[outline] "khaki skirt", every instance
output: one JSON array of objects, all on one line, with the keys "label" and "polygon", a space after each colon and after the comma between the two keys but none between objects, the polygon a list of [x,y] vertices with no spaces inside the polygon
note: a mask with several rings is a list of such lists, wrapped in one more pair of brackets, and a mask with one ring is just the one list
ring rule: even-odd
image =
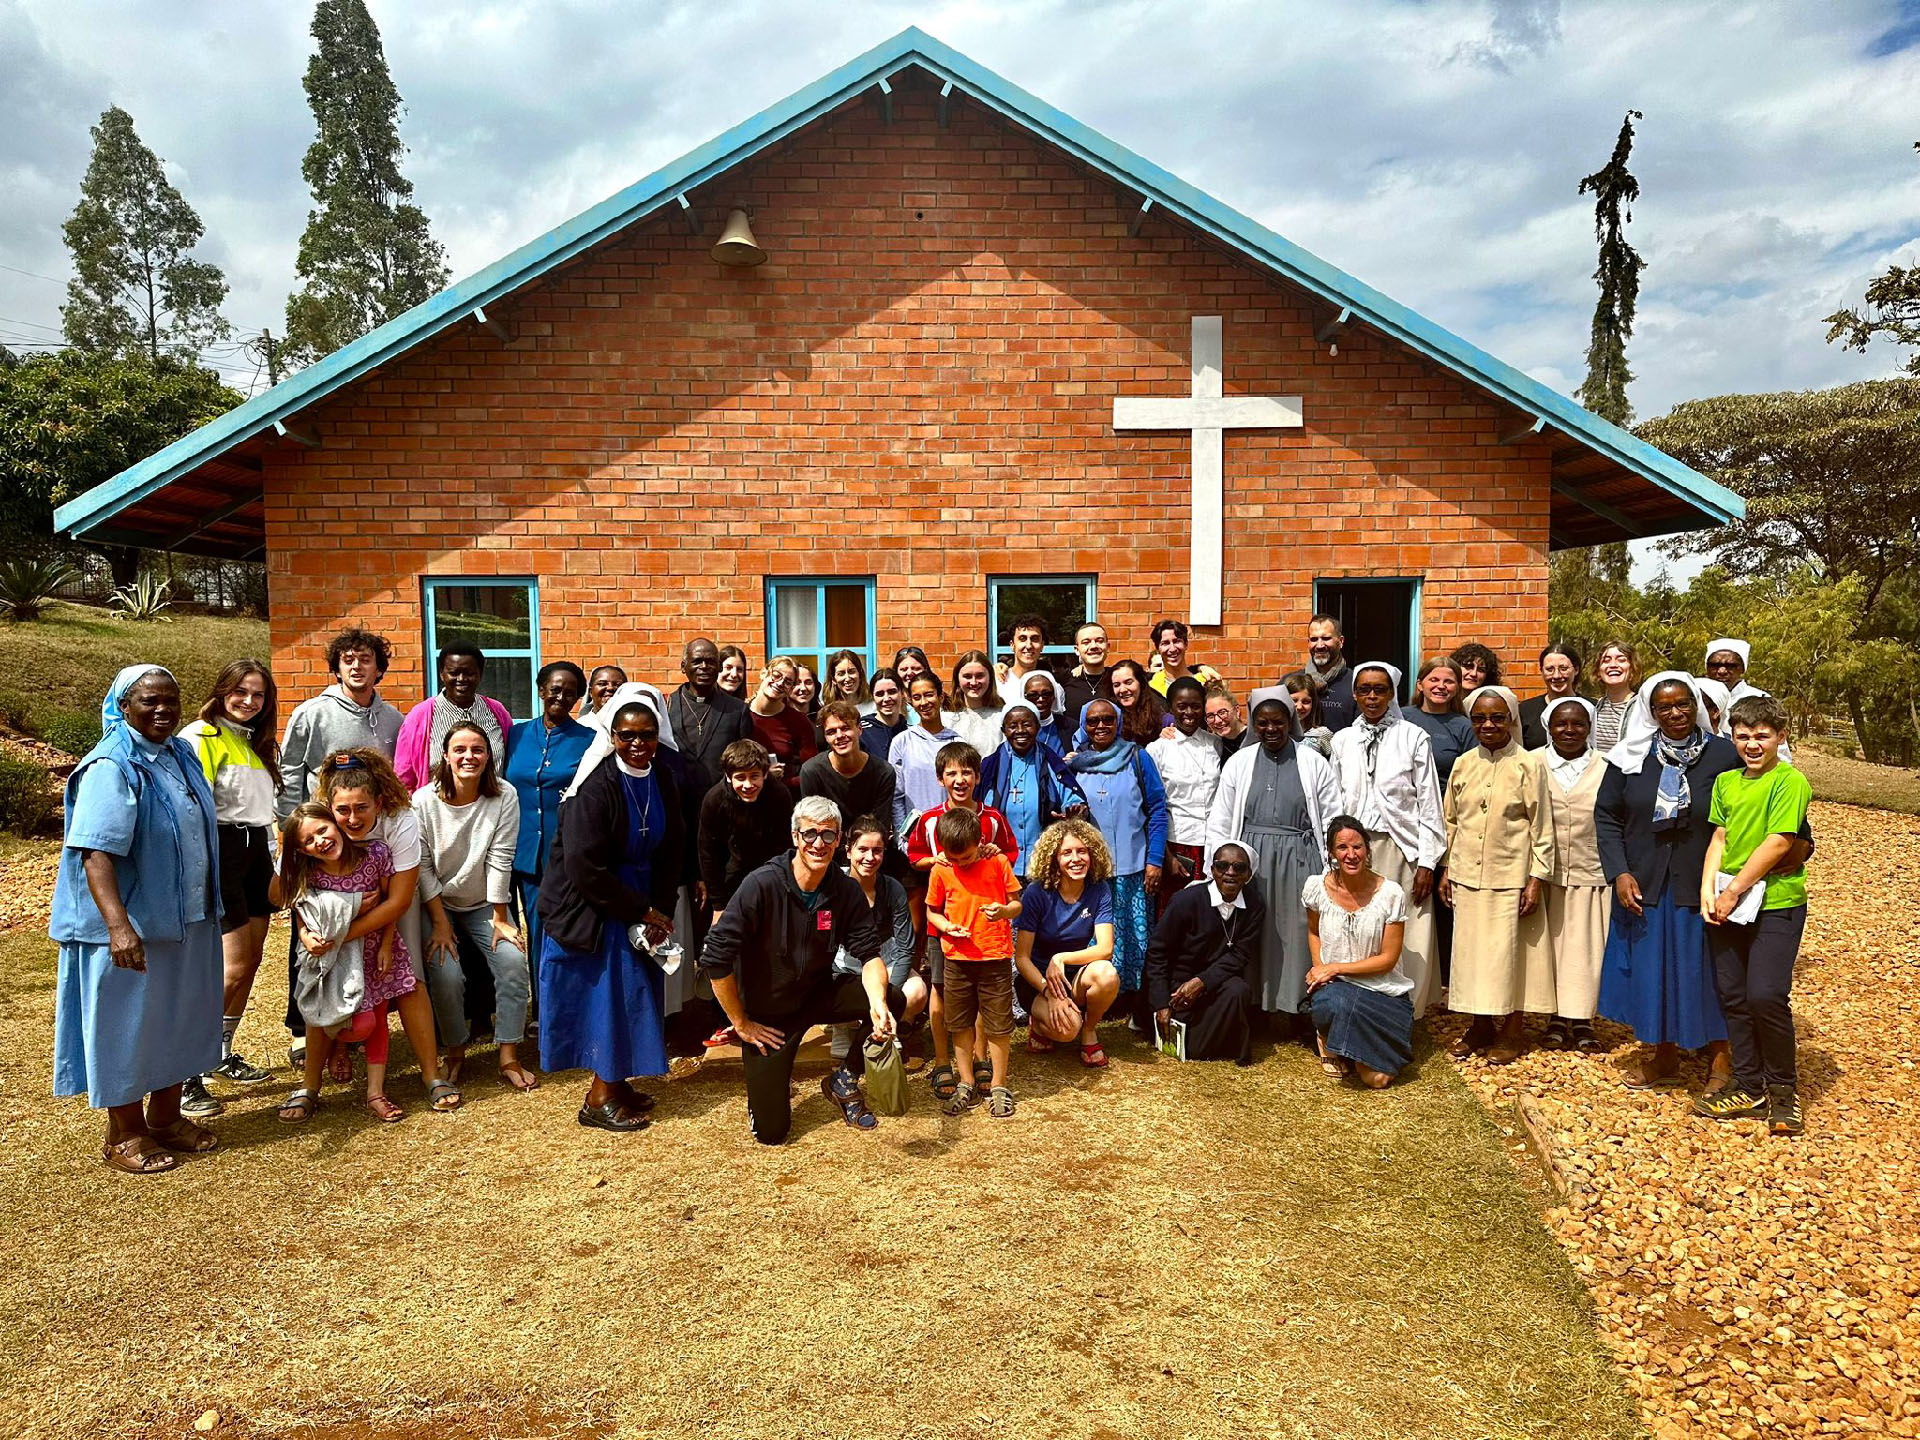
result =
[{"label": "khaki skirt", "polygon": [[1555,1004],[1553,960],[1544,947],[1531,951],[1522,941],[1519,910],[1522,891],[1515,889],[1476,889],[1454,882],[1454,936],[1448,1005],[1453,1012],[1500,1017],[1519,1010],[1551,1015]]},{"label": "khaki skirt", "polygon": [[1521,935],[1529,970],[1544,964],[1551,972],[1554,994],[1553,1013],[1571,1020],[1591,1020],[1596,1014],[1601,972],[1612,906],[1612,890],[1607,886],[1546,884],[1541,907],[1521,922]]}]

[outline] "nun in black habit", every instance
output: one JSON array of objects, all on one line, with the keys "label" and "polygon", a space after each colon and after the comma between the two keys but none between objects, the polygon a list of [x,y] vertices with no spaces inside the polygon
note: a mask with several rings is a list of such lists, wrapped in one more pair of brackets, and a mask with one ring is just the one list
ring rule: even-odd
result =
[{"label": "nun in black habit", "polygon": [[1250,1063],[1250,1007],[1254,997],[1247,975],[1257,972],[1267,909],[1252,883],[1255,856],[1244,842],[1228,841],[1213,847],[1208,879],[1194,881],[1172,898],[1151,937],[1145,959],[1145,985],[1150,1005],[1162,1030],[1175,1018],[1186,1025],[1186,1057],[1191,1060],[1232,1058],[1242,1064]]}]

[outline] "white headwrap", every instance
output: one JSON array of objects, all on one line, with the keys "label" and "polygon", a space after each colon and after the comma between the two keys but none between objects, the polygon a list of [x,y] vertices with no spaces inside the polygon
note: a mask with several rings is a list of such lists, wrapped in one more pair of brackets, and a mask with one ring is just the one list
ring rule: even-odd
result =
[{"label": "white headwrap", "polygon": [[1232,839],[1215,844],[1207,854],[1205,868],[1195,874],[1188,886],[1212,886],[1211,867],[1220,850],[1231,847],[1242,850],[1247,856],[1251,873],[1248,882],[1258,873],[1259,859],[1254,847],[1244,840]]},{"label": "white headwrap", "polygon": [[1543,729],[1549,726],[1555,711],[1562,706],[1570,704],[1577,705],[1585,711],[1589,722],[1590,730],[1597,717],[1596,706],[1581,696],[1564,696],[1551,700],[1542,712],[1541,723]]},{"label": "white headwrap", "polygon": [[1606,762],[1624,774],[1632,775],[1640,772],[1652,750],[1660,731],[1651,714],[1651,697],[1657,687],[1676,680],[1684,684],[1694,696],[1697,709],[1697,726],[1704,728],[1705,706],[1698,681],[1688,672],[1673,670],[1658,672],[1642,684],[1623,721],[1620,740],[1605,756]]},{"label": "white headwrap", "polygon": [[1395,692],[1396,700],[1404,677],[1401,669],[1387,662],[1369,661],[1352,667],[1352,674],[1356,680],[1361,672],[1370,669],[1380,670],[1389,676]]},{"label": "white headwrap", "polygon": [[1593,726],[1596,720],[1596,709],[1592,703],[1579,696],[1564,696],[1549,701],[1541,716],[1542,729],[1549,729],[1555,712],[1565,705],[1576,705],[1586,713],[1589,726],[1586,748],[1577,756],[1570,758],[1561,756],[1551,737],[1539,752],[1545,760],[1551,777],[1563,791],[1570,791],[1596,759],[1592,741]]},{"label": "white headwrap", "polygon": [[1015,702],[1031,704],[1024,696],[1029,683],[1036,678],[1044,679],[1051,687],[1054,697],[1054,705],[1050,720],[1060,720],[1066,716],[1067,704],[1064,686],[1050,670],[1040,669],[1028,673],[1009,685],[1001,694],[1009,706]]},{"label": "white headwrap", "polygon": [[658,725],[660,743],[672,749],[678,750],[664,697],[658,688],[645,682],[629,682],[615,691],[608,701],[584,719],[595,734],[562,798],[571,798],[585,780],[613,750],[610,728],[614,717],[629,704],[640,703],[652,712]]},{"label": "white headwrap", "polygon": [[1004,731],[1006,719],[1017,711],[1025,711],[1034,718],[1036,725],[1041,723],[1037,709],[1029,702],[1023,699],[1015,699],[1007,702],[1004,707],[1001,724]]},{"label": "white headwrap", "polygon": [[1466,697],[1464,709],[1470,720],[1476,703],[1481,697],[1490,695],[1501,699],[1509,714],[1511,725],[1510,743],[1518,743],[1522,726],[1517,696],[1509,687],[1498,685],[1485,685],[1476,689]]},{"label": "white headwrap", "polygon": [[1709,642],[1703,656],[1703,666],[1714,654],[1724,651],[1729,651],[1739,656],[1743,668],[1749,664],[1751,649],[1750,643],[1737,638],[1723,637]]},{"label": "white headwrap", "polygon": [[[1728,714],[1732,701],[1731,693],[1726,685],[1709,677],[1696,678],[1696,688],[1704,699],[1710,702],[1719,719],[1718,732],[1724,734],[1729,733]],[[1706,723],[1708,717],[1703,711],[1701,716],[1702,724]]]}]

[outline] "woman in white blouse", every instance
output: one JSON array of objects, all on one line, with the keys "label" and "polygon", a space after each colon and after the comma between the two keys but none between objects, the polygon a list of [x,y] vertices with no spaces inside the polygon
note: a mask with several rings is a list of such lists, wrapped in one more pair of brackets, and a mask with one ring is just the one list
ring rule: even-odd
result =
[{"label": "woman in white blouse", "polygon": [[1163,879],[1158,896],[1158,909],[1161,914],[1178,890],[1199,876],[1209,813],[1220,782],[1222,759],[1216,739],[1205,727],[1206,697],[1204,684],[1188,675],[1169,682],[1167,699],[1173,723],[1145,748],[1160,772],[1168,803],[1168,839]]},{"label": "woman in white blouse", "polygon": [[1312,965],[1307,975],[1308,1005],[1324,1072],[1337,1083],[1351,1076],[1370,1089],[1384,1089],[1412,1059],[1413,993],[1416,983],[1404,966],[1405,894],[1398,885],[1374,872],[1368,860],[1371,843],[1366,827],[1354,817],[1342,815],[1331,821],[1327,832],[1328,872],[1308,879],[1301,898],[1308,915]]},{"label": "woman in white blouse", "polygon": [[1430,737],[1422,727],[1404,719],[1397,704],[1401,671],[1383,662],[1367,662],[1352,671],[1357,715],[1353,725],[1333,735],[1331,760],[1340,778],[1343,808],[1367,828],[1372,870],[1397,885],[1407,898],[1401,966],[1414,980],[1413,1004],[1416,1017],[1422,1014],[1438,992],[1438,967],[1430,963],[1434,953],[1433,877],[1447,850],[1440,791]]}]

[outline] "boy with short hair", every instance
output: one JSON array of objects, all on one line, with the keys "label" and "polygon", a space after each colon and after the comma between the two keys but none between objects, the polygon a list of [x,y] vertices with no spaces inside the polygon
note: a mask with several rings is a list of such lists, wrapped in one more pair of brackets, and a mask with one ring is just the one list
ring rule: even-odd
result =
[{"label": "boy with short hair", "polygon": [[1732,738],[1746,768],[1716,777],[1709,819],[1716,829],[1707,853],[1700,904],[1734,1064],[1734,1082],[1720,1093],[1697,1100],[1695,1110],[1713,1119],[1766,1118],[1773,1135],[1798,1135],[1804,1127],[1796,1086],[1794,1027],[1790,1004],[1791,979],[1806,921],[1807,894],[1804,864],[1783,874],[1771,873],[1789,855],[1806,819],[1812,791],[1805,775],[1779,757],[1788,726],[1784,709],[1770,696],[1750,695],[1733,704],[1728,717]]},{"label": "boy with short hair", "polygon": [[[917,816],[902,838],[909,865],[921,876],[928,876],[942,856],[936,828],[942,816],[957,809],[972,814],[979,820],[981,856],[1004,855],[1017,870],[1019,845],[1010,823],[1002,813],[981,803],[977,796],[982,760],[976,747],[958,739],[943,745],[935,755],[935,769],[948,799]],[[944,959],[937,933],[929,923],[928,932],[935,942],[929,946],[930,991],[929,1021],[934,1047],[934,1065],[928,1076],[937,1098],[946,1101],[954,1094],[955,1072],[951,1069],[943,999]]]},{"label": "boy with short hair", "polygon": [[972,1079],[975,1024],[983,1031],[991,1062],[990,1115],[1002,1119],[1014,1114],[1014,1100],[1007,1082],[1013,1024],[1012,920],[1020,913],[1020,888],[1005,853],[985,854],[979,817],[969,808],[948,808],[936,822],[936,836],[943,858],[932,870],[927,897],[927,922],[940,938],[945,956],[945,1021],[961,1078],[945,1107],[949,1115],[961,1115],[980,1101]]},{"label": "boy with short hair", "polygon": [[715,924],[745,876],[791,848],[790,829],[794,800],[785,785],[769,784],[772,754],[755,739],[742,739],[731,742],[719,756],[723,777],[709,789],[700,806],[697,841],[698,861],[707,907]]}]

